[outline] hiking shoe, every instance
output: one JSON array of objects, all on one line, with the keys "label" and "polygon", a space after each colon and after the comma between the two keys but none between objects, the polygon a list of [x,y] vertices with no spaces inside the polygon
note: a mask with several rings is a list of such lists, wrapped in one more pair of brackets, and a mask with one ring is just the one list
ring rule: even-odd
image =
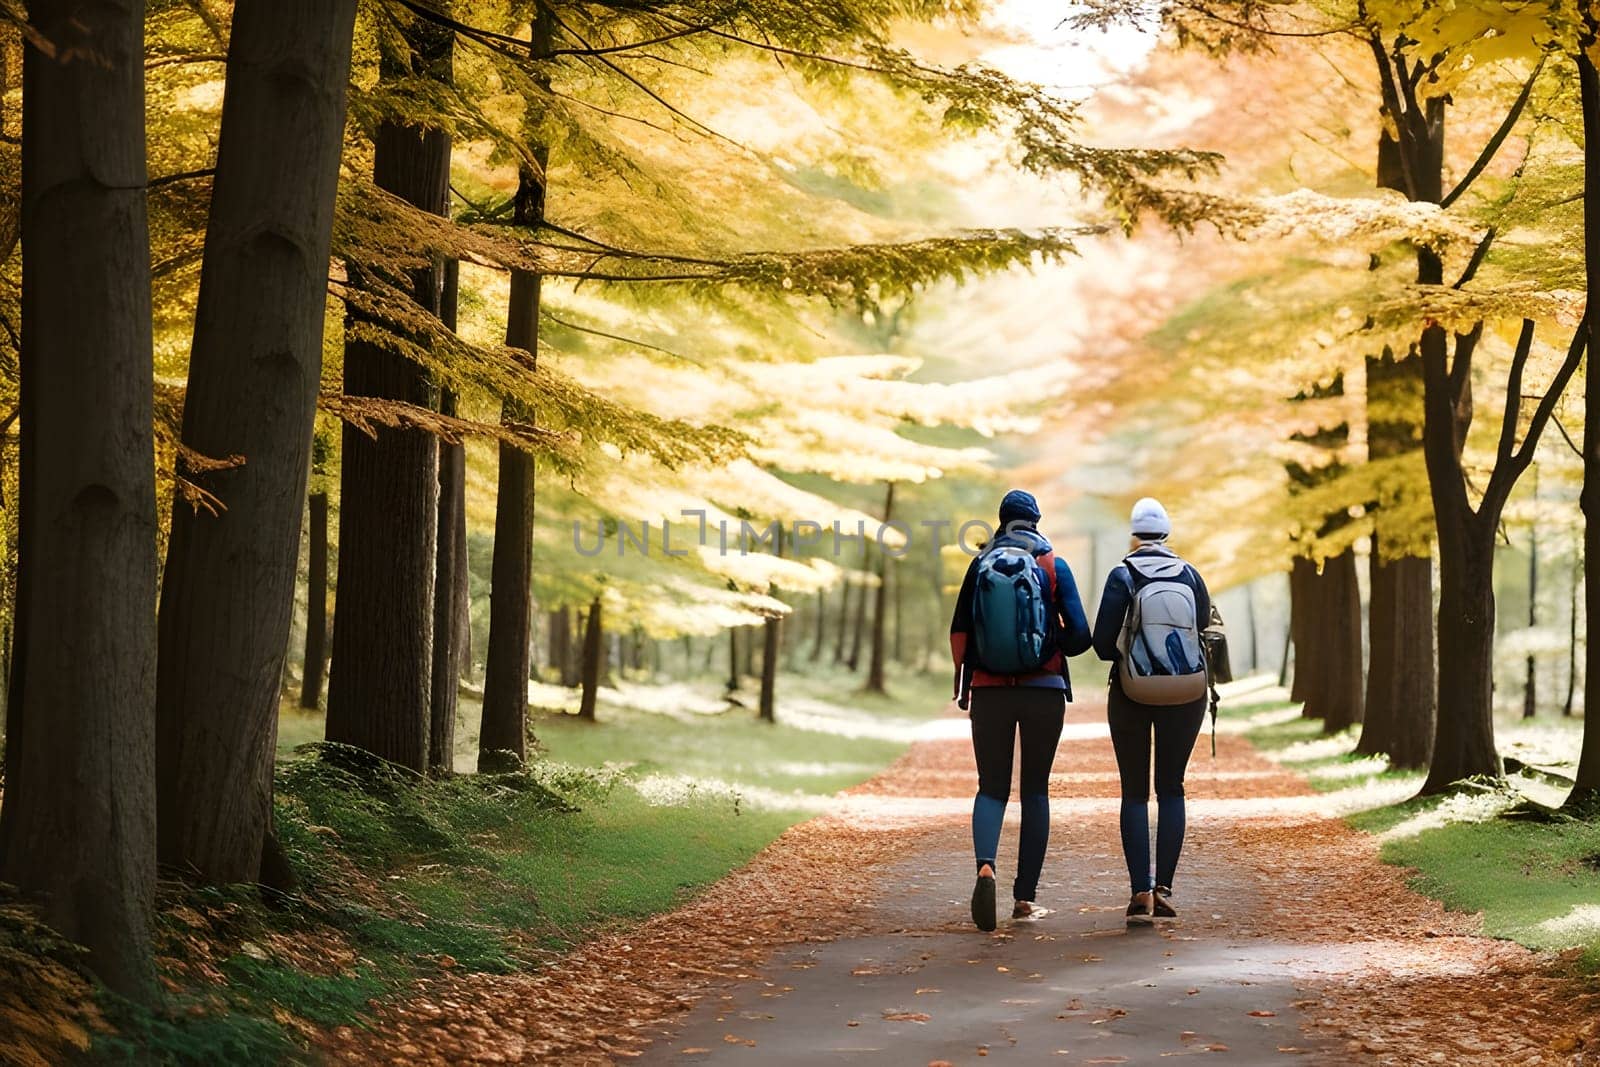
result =
[{"label": "hiking shoe", "polygon": [[971,913],[973,921],[980,930],[987,932],[995,931],[997,925],[996,914],[996,884],[993,876],[978,875],[971,900]]},{"label": "hiking shoe", "polygon": [[1037,908],[1032,902],[1028,901],[1017,900],[1014,904],[1012,918],[1015,920],[1027,919],[1032,917],[1038,912],[1042,912],[1044,909]]},{"label": "hiking shoe", "polygon": [[1148,892],[1132,894],[1125,914],[1127,925],[1144,924],[1149,924],[1153,922],[1152,909],[1152,894]]},{"label": "hiking shoe", "polygon": [[1152,908],[1154,917],[1161,918],[1176,918],[1177,914],[1170,901],[1172,891],[1169,887],[1157,886],[1154,890]]}]

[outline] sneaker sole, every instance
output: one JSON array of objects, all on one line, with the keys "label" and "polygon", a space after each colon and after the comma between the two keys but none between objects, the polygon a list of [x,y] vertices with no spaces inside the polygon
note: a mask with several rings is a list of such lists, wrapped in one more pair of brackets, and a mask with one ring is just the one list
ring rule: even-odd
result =
[{"label": "sneaker sole", "polygon": [[995,879],[979,877],[975,885],[971,902],[971,916],[976,926],[984,932],[992,932],[997,928]]}]

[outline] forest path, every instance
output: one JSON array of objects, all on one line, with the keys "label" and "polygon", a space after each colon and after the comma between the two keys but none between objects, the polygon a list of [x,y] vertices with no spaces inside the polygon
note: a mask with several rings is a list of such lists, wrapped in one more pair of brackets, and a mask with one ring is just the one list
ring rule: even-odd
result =
[{"label": "forest path", "polygon": [[[1172,1056],[1211,1056],[1223,1063],[1523,1064],[1568,1062],[1561,1041],[1578,1030],[1592,999],[1555,974],[1552,958],[1478,935],[1475,917],[1451,914],[1405,887],[1403,872],[1378,862],[1376,841],[1333,816],[1337,806],[1231,733],[1219,735],[1215,761],[1203,734],[1189,771],[1189,835],[1176,889],[1180,918],[1153,929],[1125,929],[1126,878],[1117,838],[1117,779],[1100,703],[1073,704],[1052,779],[1052,835],[1039,900],[1052,914],[983,935],[966,916],[971,883],[968,817],[976,778],[964,718],[939,719],[897,764],[839,798],[838,811],[793,828],[748,865],[671,913],[591,942],[533,974],[447,976],[421,985],[414,999],[387,1007],[372,1030],[339,1029],[323,1047],[340,1062],[445,1063],[490,1062],[787,1064],[804,1062],[1145,1064]],[[1015,843],[1014,803],[1000,857],[1003,915]]]}]

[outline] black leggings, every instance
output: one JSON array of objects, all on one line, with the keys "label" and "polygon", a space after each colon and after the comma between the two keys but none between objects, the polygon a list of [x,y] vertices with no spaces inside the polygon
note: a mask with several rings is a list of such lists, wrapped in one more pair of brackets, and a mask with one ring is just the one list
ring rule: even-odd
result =
[{"label": "black leggings", "polygon": [[974,802],[973,831],[975,857],[979,866],[995,862],[1004,812],[1010,793],[1014,745],[1020,731],[1021,742],[1021,824],[1016,879],[1013,885],[1014,900],[1034,901],[1047,845],[1049,826],[1048,781],[1063,725],[1065,694],[1063,690],[1020,686],[974,688],[972,692],[971,729],[980,785]]},{"label": "black leggings", "polygon": [[[1116,681],[1112,681],[1108,703],[1108,720],[1121,782],[1120,834],[1133,893],[1148,891],[1154,885],[1172,887],[1186,832],[1184,775],[1206,711],[1206,699],[1175,707],[1144,705],[1129,699]],[[1152,747],[1154,752],[1154,779],[1158,805],[1158,825],[1154,871],[1151,867],[1148,815]]]},{"label": "black leggings", "polygon": [[1204,719],[1207,703],[1205,698],[1188,704],[1173,706],[1156,706],[1137,703],[1124,694],[1119,684],[1112,682],[1108,699],[1108,722],[1119,771],[1122,799],[1147,803],[1150,794],[1152,748],[1154,753],[1154,785],[1157,798],[1183,797],[1185,772]]}]

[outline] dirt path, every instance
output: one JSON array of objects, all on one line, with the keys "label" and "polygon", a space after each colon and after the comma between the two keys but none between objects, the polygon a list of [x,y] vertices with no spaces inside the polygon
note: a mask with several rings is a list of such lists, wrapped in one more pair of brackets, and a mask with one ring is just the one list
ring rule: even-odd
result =
[{"label": "dirt path", "polygon": [[[346,1062],[745,1063],[1151,1063],[1168,1056],[1209,1055],[1224,1063],[1525,1064],[1576,1062],[1572,1041],[1590,1026],[1599,1001],[1556,976],[1555,960],[1476,935],[1475,923],[1405,889],[1402,873],[1379,864],[1372,840],[1327,817],[1301,780],[1258,755],[1241,738],[1224,735],[1214,762],[1203,738],[1190,772],[1190,836],[1177,888],[1182,917],[1156,930],[1126,931],[1121,918],[1127,887],[1116,838],[1117,782],[1099,706],[1074,706],[1052,780],[1053,833],[1039,900],[1054,913],[986,936],[965,921],[970,869],[967,819],[976,778],[962,719],[945,720],[886,773],[841,798],[839,813],[791,830],[749,865],[675,912],[590,944],[535,976],[442,978],[385,1013],[373,1030],[330,1034],[327,1051]],[[1005,884],[1016,830],[1008,824],[1000,863]]]}]

